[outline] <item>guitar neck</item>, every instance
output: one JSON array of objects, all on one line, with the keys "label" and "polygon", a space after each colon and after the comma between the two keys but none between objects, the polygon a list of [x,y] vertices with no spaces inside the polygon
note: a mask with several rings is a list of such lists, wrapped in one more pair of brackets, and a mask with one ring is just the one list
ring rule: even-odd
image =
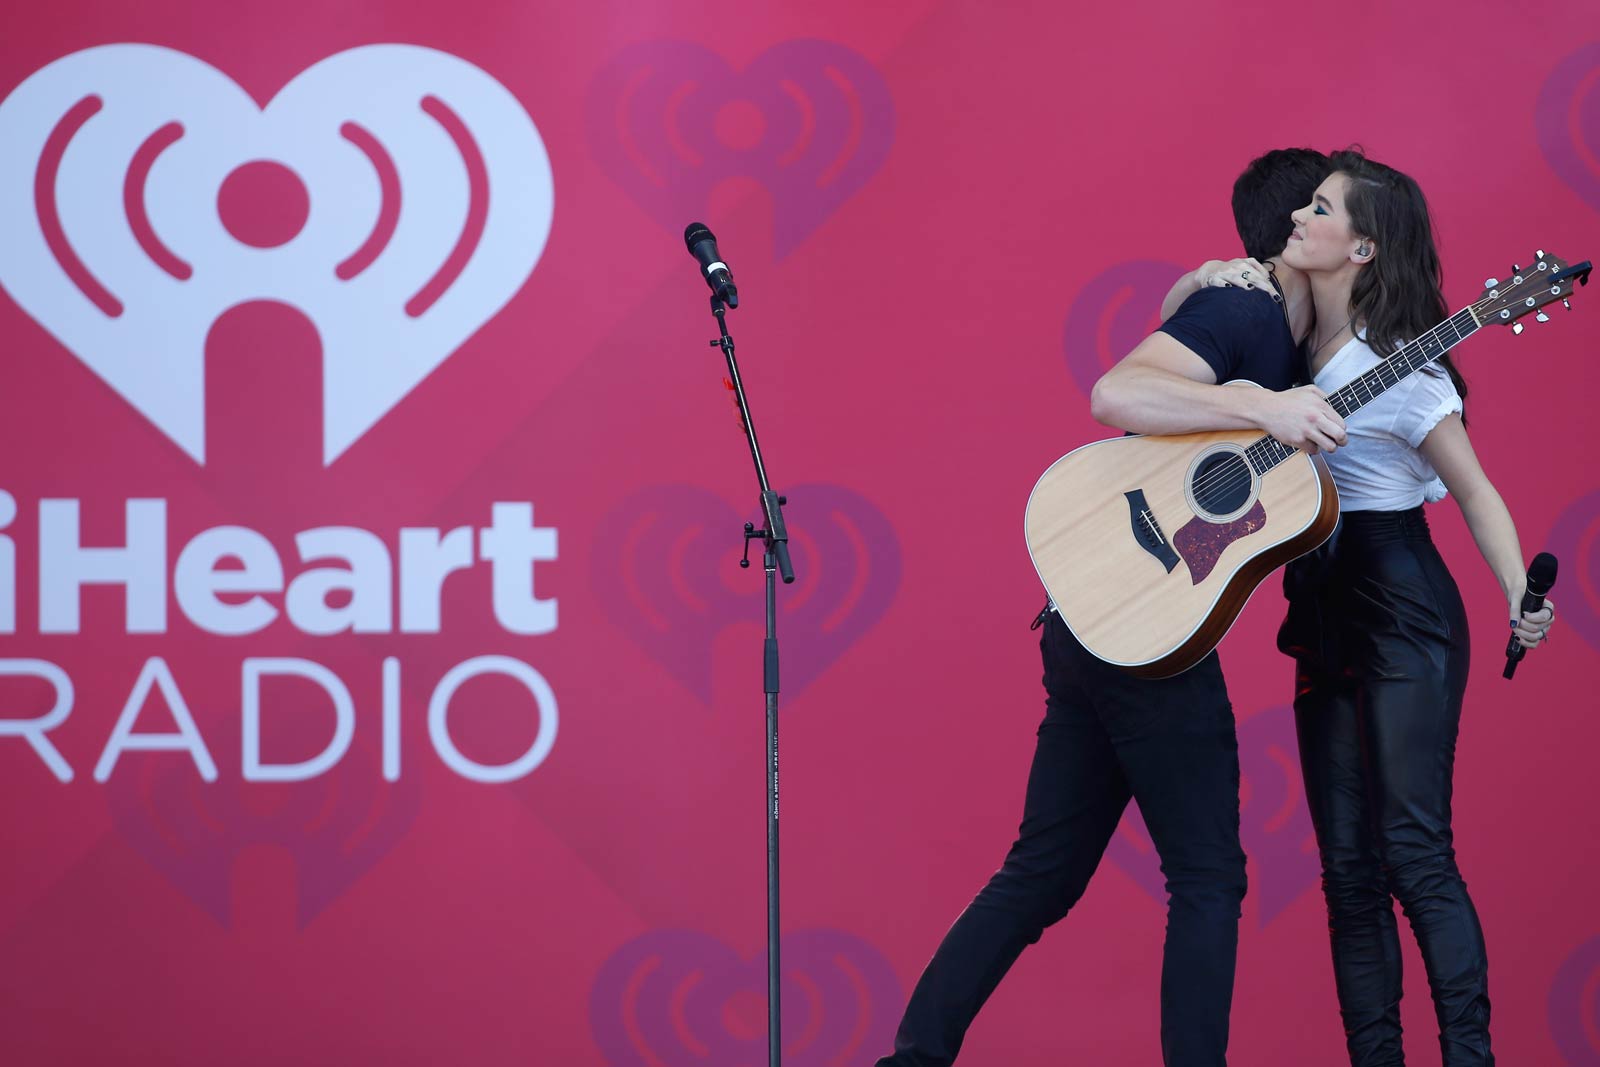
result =
[{"label": "guitar neck", "polygon": [[[1328,404],[1343,418],[1348,419],[1350,415],[1417,371],[1437,360],[1480,328],[1482,324],[1470,308],[1465,308],[1327,396]],[[1263,474],[1300,451],[1267,436],[1246,450],[1249,462],[1258,474]]]}]

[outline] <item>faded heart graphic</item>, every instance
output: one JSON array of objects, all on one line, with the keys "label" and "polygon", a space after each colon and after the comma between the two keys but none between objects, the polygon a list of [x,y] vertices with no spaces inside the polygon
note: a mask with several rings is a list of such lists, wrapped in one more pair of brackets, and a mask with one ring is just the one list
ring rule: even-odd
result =
[{"label": "faded heart graphic", "polygon": [[[231,927],[234,910],[234,864],[246,850],[263,845],[282,849],[294,864],[297,925],[304,928],[384,858],[410,830],[422,805],[420,778],[413,774],[390,784],[382,778],[377,753],[358,742],[332,769],[310,780],[290,783],[247,782],[233,765],[212,782],[202,781],[192,761],[179,752],[126,754],[107,782],[108,799],[117,832],[172,885],[224,927]],[[327,732],[308,718],[292,716],[274,726],[273,743],[297,751],[318,751],[328,742]],[[238,722],[214,730],[209,749],[220,756],[241,751]]]},{"label": "faded heart graphic", "polygon": [[[619,555],[597,552],[591,560],[593,588],[616,624],[705,704],[712,702],[713,642],[722,629],[741,623],[761,624],[764,593],[758,557],[748,573],[730,567],[729,549],[737,544],[742,520],[721,496],[697,486],[669,485],[644,488],[629,497],[599,525],[618,532]],[[788,489],[786,511],[797,583],[780,589],[778,635],[783,652],[782,685],[787,694],[797,693],[835,662],[884,615],[898,590],[902,564],[900,545],[892,524],[867,497],[838,485],[814,484]]]},{"label": "faded heart graphic", "polygon": [[73,53],[32,74],[0,104],[0,284],[22,308],[197,462],[205,461],[205,341],[212,326],[227,309],[252,300],[282,301],[314,322],[323,350],[323,459],[331,463],[506,304],[527,279],[543,250],[553,217],[553,175],[539,132],[516,98],[483,71],[447,53],[415,46],[379,45],[344,51],[307,68],[262,108],[228,76],[188,54],[148,45],[115,44]]},{"label": "faded heart graphic", "polygon": [[[1238,726],[1242,800],[1240,818],[1241,841],[1250,863],[1249,894],[1255,901],[1260,925],[1265,926],[1319,882],[1320,871],[1313,831],[1298,768],[1298,748],[1292,707],[1278,706],[1252,716]],[[1166,891],[1155,850],[1136,806],[1131,806],[1105,854],[1128,874],[1154,901],[1166,902]]]},{"label": "faded heart graphic", "polygon": [[599,74],[589,94],[587,121],[594,158],[660,225],[674,232],[707,214],[712,190],[723,179],[746,176],[762,183],[772,197],[775,253],[780,260],[814,231],[882,167],[894,139],[894,103],[882,74],[860,54],[831,40],[801,39],[776,44],[739,71],[703,44],[686,41],[645,41],[623,50]]},{"label": "faded heart graphic", "polygon": [[1600,491],[1593,491],[1577,499],[1557,519],[1548,537],[1549,548],[1559,561],[1558,581],[1552,592],[1552,599],[1558,603],[1563,624],[1572,627],[1595,651],[1600,652]]},{"label": "faded heart graphic", "polygon": [[1548,1015],[1551,1034],[1563,1057],[1563,1062],[1571,1067],[1600,1067],[1600,991],[1600,936],[1594,936],[1581,943],[1561,965],[1553,979],[1548,1002]]},{"label": "faded heart graphic", "polygon": [[1083,394],[1087,397],[1100,376],[1139,343],[1159,322],[1160,301],[1184,270],[1175,264],[1151,260],[1134,260],[1115,265],[1088,282],[1073,301],[1064,326],[1064,352],[1069,372]]},{"label": "faded heart graphic", "polygon": [[1535,126],[1541,150],[1554,172],[1593,209],[1600,212],[1600,43],[1591,43],[1563,59],[1554,69],[1542,87],[1535,108]]},{"label": "faded heart graphic", "polygon": [[[593,1034],[608,1067],[688,1067],[692,1065],[754,1063],[753,1056],[766,1054],[766,954],[744,958],[713,936],[692,931],[662,929],[638,937],[613,954],[601,968],[590,993],[590,1018]],[[820,1067],[867,1062],[890,1047],[903,996],[893,968],[874,946],[853,934],[837,930],[810,930],[785,934],[781,941],[784,1059],[796,1067]]]}]

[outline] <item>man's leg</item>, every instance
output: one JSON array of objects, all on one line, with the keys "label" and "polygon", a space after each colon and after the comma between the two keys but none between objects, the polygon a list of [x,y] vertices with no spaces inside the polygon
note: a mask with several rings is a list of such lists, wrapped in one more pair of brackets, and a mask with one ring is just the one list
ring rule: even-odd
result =
[{"label": "man's leg", "polygon": [[1167,1067],[1218,1067],[1225,1065],[1241,903],[1246,890],[1245,857],[1239,841],[1239,762],[1234,720],[1218,661],[1214,654],[1177,677],[1127,685],[1109,677],[1096,698],[1100,713],[1159,856],[1170,900],[1161,984],[1162,1046]]},{"label": "man's leg", "polygon": [[877,1062],[879,1067],[945,1067],[954,1061],[973,1018],[1024,948],[1038,940],[1043,929],[1060,919],[1081,896],[1127,804],[1129,792],[1114,753],[1083,691],[1060,660],[1060,640],[1065,628],[1053,614],[1041,642],[1045,662],[1046,716],[1039,729],[1019,834],[1000,869],[954,922],[916,985],[897,1034],[894,1054]]}]

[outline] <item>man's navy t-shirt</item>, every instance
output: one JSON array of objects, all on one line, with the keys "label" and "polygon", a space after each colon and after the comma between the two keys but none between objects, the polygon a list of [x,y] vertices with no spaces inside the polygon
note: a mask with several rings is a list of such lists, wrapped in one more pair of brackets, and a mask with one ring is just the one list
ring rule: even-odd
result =
[{"label": "man's navy t-shirt", "polygon": [[1264,290],[1246,290],[1230,287],[1207,287],[1192,294],[1160,328],[1203,359],[1214,370],[1218,384],[1243,379],[1277,392],[1304,382],[1303,362],[1279,304]]}]

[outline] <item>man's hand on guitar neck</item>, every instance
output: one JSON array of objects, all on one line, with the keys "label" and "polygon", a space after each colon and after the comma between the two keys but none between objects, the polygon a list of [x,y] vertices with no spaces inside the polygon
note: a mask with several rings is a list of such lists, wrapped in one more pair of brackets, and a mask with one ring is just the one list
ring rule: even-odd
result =
[{"label": "man's hand on guitar neck", "polygon": [[1256,425],[1284,444],[1311,454],[1330,453],[1347,443],[1343,420],[1326,401],[1326,394],[1313,384],[1280,392],[1261,390],[1252,399],[1260,406],[1255,418]]}]

